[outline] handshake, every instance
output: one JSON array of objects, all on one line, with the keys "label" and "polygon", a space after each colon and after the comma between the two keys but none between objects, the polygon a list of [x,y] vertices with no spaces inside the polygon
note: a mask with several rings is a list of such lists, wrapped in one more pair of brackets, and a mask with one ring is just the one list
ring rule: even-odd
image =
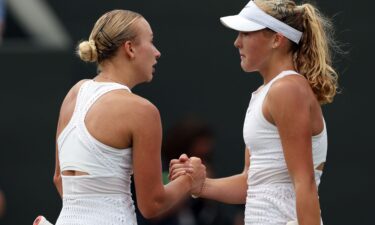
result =
[{"label": "handshake", "polygon": [[192,184],[191,188],[190,193],[193,198],[197,198],[201,196],[205,185],[206,175],[206,167],[202,163],[201,159],[196,157],[191,157],[189,158],[186,154],[182,154],[178,159],[171,159],[169,166],[169,180],[172,181],[176,179],[181,176],[188,176],[191,178]]}]

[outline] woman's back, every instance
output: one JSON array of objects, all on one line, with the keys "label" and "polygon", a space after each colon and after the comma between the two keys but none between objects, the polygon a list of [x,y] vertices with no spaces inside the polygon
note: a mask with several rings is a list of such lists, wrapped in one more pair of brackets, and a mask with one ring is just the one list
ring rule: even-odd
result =
[{"label": "woman's back", "polygon": [[[58,133],[58,153],[63,186],[63,208],[56,224],[136,224],[133,201],[130,190],[131,175],[133,171],[132,158],[132,148],[121,149],[113,147],[111,140],[108,136],[113,134],[122,135],[123,133],[118,131],[121,124],[126,123],[126,118],[119,123],[116,117],[124,106],[115,106],[117,98],[126,98],[130,91],[126,86],[115,83],[105,82],[96,82],[91,80],[80,83],[74,87],[65,100],[61,110]],[[118,138],[122,140],[127,138]]]}]

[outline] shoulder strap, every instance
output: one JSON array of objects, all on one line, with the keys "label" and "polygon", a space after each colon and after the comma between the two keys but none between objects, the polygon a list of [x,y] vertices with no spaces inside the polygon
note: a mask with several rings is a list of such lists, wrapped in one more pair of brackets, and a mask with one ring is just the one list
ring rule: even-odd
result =
[{"label": "shoulder strap", "polygon": [[108,83],[103,86],[99,87],[97,91],[95,91],[93,95],[88,98],[88,101],[87,101],[81,105],[81,113],[83,113],[83,115],[81,116],[85,117],[87,113],[93,104],[102,96],[107,93],[111,91],[117,90],[121,90],[122,89],[131,92],[129,88],[123,85],[115,83]]},{"label": "shoulder strap", "polygon": [[289,75],[297,75],[301,76],[298,72],[291,70],[285,70],[287,71],[283,71],[271,80],[264,88],[265,95],[267,94],[270,88],[275,81],[277,81],[277,80]]},{"label": "shoulder strap", "polygon": [[110,169],[113,174],[122,175],[118,173],[121,171],[116,163],[106,156],[104,154],[97,146],[92,139],[93,138],[88,131],[84,122],[86,115],[88,111],[95,102],[102,96],[110,91],[124,89],[130,91],[126,86],[118,84],[112,83],[107,84],[109,85],[102,86],[85,102],[80,106],[80,111],[77,120],[77,127],[79,131],[82,140],[89,149],[92,154],[101,162],[108,168]]},{"label": "shoulder strap", "polygon": [[87,84],[88,86],[89,81],[84,81],[79,88],[78,93],[76,97],[76,101],[74,109],[71,117],[70,120],[66,126],[62,131],[59,136],[57,140],[60,146],[61,145],[64,143],[64,142],[67,136],[75,127],[77,123],[76,121],[81,107],[80,106],[82,103],[82,97],[84,94],[86,90]]}]

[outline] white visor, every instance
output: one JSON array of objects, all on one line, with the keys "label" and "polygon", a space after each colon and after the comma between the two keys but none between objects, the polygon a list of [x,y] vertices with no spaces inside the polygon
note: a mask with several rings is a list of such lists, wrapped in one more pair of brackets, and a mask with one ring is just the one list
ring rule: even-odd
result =
[{"label": "white visor", "polygon": [[301,32],[279,20],[269,15],[262,10],[251,0],[242,10],[238,15],[236,15],[223,17],[219,18],[223,25],[229,28],[239,31],[244,32],[248,32],[260,30],[266,28],[268,28],[276,32],[280,33],[290,40],[298,44],[302,36],[302,32]]}]

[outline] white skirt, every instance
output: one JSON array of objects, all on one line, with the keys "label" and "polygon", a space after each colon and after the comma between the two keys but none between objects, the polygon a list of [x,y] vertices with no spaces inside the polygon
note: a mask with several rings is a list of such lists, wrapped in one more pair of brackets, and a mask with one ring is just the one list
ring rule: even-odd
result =
[{"label": "white skirt", "polygon": [[134,204],[130,196],[116,195],[110,195],[106,196],[64,196],[63,201],[63,207],[55,225],[137,225]]},{"label": "white skirt", "polygon": [[297,217],[296,216],[295,192],[292,184],[273,184],[271,185],[261,185],[251,186],[248,188],[247,195],[245,213],[245,225],[286,225],[290,221],[295,221]]}]

